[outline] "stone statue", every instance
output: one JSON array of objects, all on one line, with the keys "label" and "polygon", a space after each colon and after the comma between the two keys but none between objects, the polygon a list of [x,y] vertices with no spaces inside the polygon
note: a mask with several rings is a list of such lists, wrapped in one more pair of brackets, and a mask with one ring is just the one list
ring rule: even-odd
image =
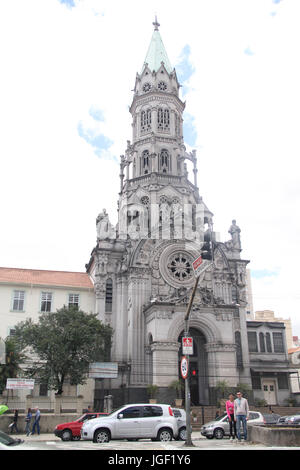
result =
[{"label": "stone statue", "polygon": [[103,240],[109,238],[111,226],[108,215],[105,208],[98,216],[96,220],[97,240]]},{"label": "stone statue", "polygon": [[231,234],[232,240],[232,245],[234,249],[241,249],[241,245],[240,236],[241,229],[236,225],[236,220],[232,220],[232,224],[230,227],[228,232]]}]

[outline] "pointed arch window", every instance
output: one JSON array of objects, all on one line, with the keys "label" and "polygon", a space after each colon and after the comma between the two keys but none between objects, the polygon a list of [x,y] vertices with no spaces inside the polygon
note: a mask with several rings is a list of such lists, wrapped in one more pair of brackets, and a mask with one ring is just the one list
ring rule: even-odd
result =
[{"label": "pointed arch window", "polygon": [[243,361],[242,350],[241,337],[241,333],[238,331],[236,331],[235,334],[236,356],[237,366],[240,370],[243,366]]},{"label": "pointed arch window", "polygon": [[170,159],[169,152],[165,149],[163,149],[160,154],[159,163],[159,168],[161,172],[165,173],[169,172],[170,168]]},{"label": "pointed arch window", "polygon": [[180,118],[176,112],[175,117],[175,134],[176,136],[180,136]]},{"label": "pointed arch window", "polygon": [[142,154],[141,161],[141,174],[148,174],[150,171],[150,157],[149,152],[148,150],[144,150]]},{"label": "pointed arch window", "polygon": [[105,312],[107,313],[111,313],[112,311],[112,307],[113,289],[113,283],[111,279],[108,279],[106,282],[105,304]]},{"label": "pointed arch window", "polygon": [[158,130],[163,131],[169,131],[170,129],[170,114],[169,109],[165,108],[158,108],[157,117],[157,124]]},{"label": "pointed arch window", "polygon": [[151,110],[150,108],[146,110],[143,110],[141,113],[141,132],[144,133],[149,132],[151,129]]}]

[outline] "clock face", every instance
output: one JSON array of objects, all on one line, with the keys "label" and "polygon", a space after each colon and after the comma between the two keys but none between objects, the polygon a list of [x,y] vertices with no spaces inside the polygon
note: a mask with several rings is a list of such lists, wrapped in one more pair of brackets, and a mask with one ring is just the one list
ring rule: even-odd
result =
[{"label": "clock face", "polygon": [[167,88],[167,86],[165,82],[164,81],[160,81],[158,84],[158,89],[162,91],[165,91]]},{"label": "clock face", "polygon": [[145,83],[143,86],[143,90],[144,92],[148,92],[151,88],[151,84],[149,83]]}]

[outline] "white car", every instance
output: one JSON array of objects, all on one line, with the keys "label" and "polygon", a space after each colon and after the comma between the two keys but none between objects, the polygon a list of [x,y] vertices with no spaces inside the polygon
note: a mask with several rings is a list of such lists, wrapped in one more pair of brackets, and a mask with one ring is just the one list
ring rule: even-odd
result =
[{"label": "white car", "polygon": [[[186,413],[184,409],[180,408],[172,408],[173,412],[174,415],[177,420],[178,428],[178,433],[177,440],[181,440],[185,441],[186,439]],[[192,433],[192,429],[191,427],[191,431]]]},{"label": "white car", "polygon": [[174,416],[171,406],[164,404],[147,404],[131,404],[125,405],[106,417],[91,419],[84,423],[81,429],[81,438],[84,440],[93,440],[93,442],[102,443],[108,442],[112,439],[123,439],[136,440],[142,438],[149,438],[153,440],[168,441],[178,436],[178,427],[177,420]]}]

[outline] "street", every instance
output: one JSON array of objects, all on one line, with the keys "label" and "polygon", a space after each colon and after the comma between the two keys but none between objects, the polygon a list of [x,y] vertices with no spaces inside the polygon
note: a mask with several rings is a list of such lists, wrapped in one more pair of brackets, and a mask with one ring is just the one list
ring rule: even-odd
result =
[{"label": "street", "polygon": [[192,453],[196,451],[215,451],[219,450],[223,451],[258,450],[268,451],[273,450],[282,450],[299,451],[300,447],[271,447],[260,444],[254,444],[250,442],[243,442],[231,441],[227,438],[209,440],[204,437],[198,432],[192,434],[192,440],[193,446],[189,447],[185,446],[185,442],[172,440],[171,442],[154,442],[150,440],[144,439],[137,441],[113,440],[108,443],[102,444],[97,444],[90,441],[63,441],[52,434],[45,434],[30,436],[20,435],[16,436],[23,439],[24,443],[18,446],[9,448],[13,450],[68,450],[66,451],[104,450],[112,452],[132,451],[133,457],[135,452],[144,451],[151,453],[154,451],[163,451],[164,453],[172,453],[183,454]]}]

